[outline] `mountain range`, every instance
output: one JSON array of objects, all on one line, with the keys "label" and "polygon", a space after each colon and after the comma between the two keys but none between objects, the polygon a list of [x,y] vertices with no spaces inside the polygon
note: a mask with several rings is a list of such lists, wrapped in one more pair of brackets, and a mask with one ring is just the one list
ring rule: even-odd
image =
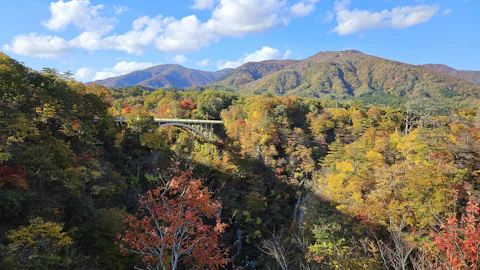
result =
[{"label": "mountain range", "polygon": [[458,70],[455,69],[451,67],[441,64],[426,64],[421,66],[425,67],[424,68],[440,73],[465,80],[473,83],[477,85],[480,85],[480,71]]},{"label": "mountain range", "polygon": [[214,72],[203,71],[185,68],[179,65],[161,65],[117,77],[111,78],[96,82],[109,87],[121,87],[137,85],[152,88],[185,88],[199,85],[203,89],[209,88],[216,89],[229,89],[242,94],[261,94],[267,92],[276,95],[294,95],[308,97],[337,96],[372,96],[407,97],[411,98],[422,97],[444,99],[464,100],[468,97],[480,98],[479,71],[459,71],[444,65],[412,65],[368,55],[355,50],[331,51],[322,52],[303,60],[273,60],[258,62],[249,62],[235,69],[227,69]]},{"label": "mountain range", "polygon": [[168,64],[166,65],[158,65],[142,70],[136,71],[123,75],[96,81],[95,82],[103,85],[106,87],[115,87],[113,88],[132,86],[136,85],[155,89],[160,88],[170,88],[175,87],[182,88],[192,86],[204,85],[216,80],[221,77],[230,72],[233,69],[226,69],[215,72],[204,71],[186,68],[176,64]]}]

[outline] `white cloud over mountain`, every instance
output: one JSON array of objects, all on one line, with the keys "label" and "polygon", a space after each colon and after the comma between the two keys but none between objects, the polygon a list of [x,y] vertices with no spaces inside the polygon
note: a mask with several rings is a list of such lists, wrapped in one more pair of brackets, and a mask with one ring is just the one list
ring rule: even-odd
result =
[{"label": "white cloud over mountain", "polygon": [[[239,37],[252,33],[265,31],[280,26],[286,26],[292,18],[306,16],[315,10],[316,0],[298,0],[290,2],[283,0],[195,0],[193,8],[204,9],[213,8],[210,18],[204,22],[198,19],[196,15],[186,16],[180,19],[160,16],[154,17],[144,16],[137,19],[132,23],[132,29],[123,34],[109,34],[113,29],[117,21],[115,18],[102,17],[102,12],[107,8],[102,5],[92,6],[89,0],[74,0],[66,2],[60,1],[51,3],[50,8],[51,17],[42,23],[47,29],[55,31],[63,31],[70,25],[74,25],[83,32],[71,40],[67,40],[61,37],[33,33],[14,37],[11,43],[3,46],[4,50],[11,51],[17,54],[45,58],[59,58],[72,49],[83,49],[91,51],[100,50],[115,50],[122,51],[132,54],[141,54],[146,47],[155,46],[158,50],[166,52],[182,52],[196,50],[208,46],[224,37]],[[113,13],[121,13],[117,7],[113,7]]]},{"label": "white cloud over mountain", "polygon": [[187,58],[182,54],[174,56],[171,60],[176,63],[182,65],[180,64],[184,64],[187,60]]},{"label": "white cloud over mountain", "polygon": [[111,68],[104,68],[103,71],[96,72],[93,78],[94,81],[99,80],[105,79],[111,77],[119,76],[130,73],[131,72],[148,68],[157,65],[161,64],[159,63],[155,64],[155,63],[148,62],[140,63],[132,61],[133,62],[121,61]]},{"label": "white cloud over mountain", "polygon": [[210,63],[210,59],[204,59],[204,60],[196,62],[198,66],[204,67],[209,65]]},{"label": "white cloud over mountain", "polygon": [[[3,49],[17,54],[43,58],[60,58],[74,49],[82,49],[90,51],[103,50],[114,50],[126,52],[130,54],[141,54],[147,47],[155,47],[158,51],[169,52],[186,52],[207,47],[225,37],[240,37],[251,33],[262,32],[280,26],[286,26],[292,18],[307,16],[315,10],[318,0],[297,0],[293,1],[279,0],[194,0],[192,7],[198,9],[212,9],[210,18],[203,22],[194,15],[186,16],[180,19],[158,15],[154,17],[146,16],[140,17],[133,21],[131,29],[123,34],[111,33],[118,20],[101,15],[107,8],[102,5],[92,5],[89,0],[73,0],[66,2],[62,0],[50,4],[51,17],[41,24],[53,31],[64,31],[70,24],[83,31],[72,39],[67,40],[57,35],[44,35],[36,33],[18,35],[14,37],[10,44],[4,45]],[[349,35],[376,28],[385,28],[400,29],[427,22],[438,12],[439,7],[430,5],[404,6],[378,12],[356,9],[349,9],[350,0],[335,1],[334,8],[337,25],[333,30],[339,35]],[[127,8],[114,6],[110,14],[122,12]],[[326,22],[332,19],[333,13],[327,13]],[[236,62],[228,62],[234,66]]]},{"label": "white cloud over mountain", "polygon": [[90,80],[92,75],[94,71],[90,68],[86,67],[81,67],[83,68],[79,68],[74,76],[75,78],[76,79],[80,81],[86,81]]},{"label": "white cloud over mountain", "polygon": [[243,57],[240,58],[236,61],[218,61],[217,65],[219,69],[232,68],[236,68],[246,63],[251,62],[256,62],[268,60],[280,59],[284,59],[291,55],[291,50],[287,50],[283,55],[278,49],[265,46],[261,49],[249,54],[245,53]]},{"label": "white cloud over mountain", "polygon": [[180,20],[176,20],[170,17],[170,20],[166,25],[162,33],[158,37],[155,42],[156,48],[161,51],[173,52],[197,50],[203,47],[209,46],[213,42],[217,41],[219,37],[207,29],[206,27],[194,14],[183,18]]},{"label": "white cloud over mountain", "polygon": [[405,6],[393,8],[392,10],[384,10],[380,12],[373,12],[365,10],[361,10],[357,9],[349,10],[350,0],[344,0],[342,1],[336,1],[335,4],[336,17],[338,24],[333,31],[338,33],[340,35],[347,35],[356,33],[360,33],[366,30],[377,28],[387,28],[400,29],[427,22],[429,20],[438,12],[439,8],[438,6],[423,5],[415,6]]}]

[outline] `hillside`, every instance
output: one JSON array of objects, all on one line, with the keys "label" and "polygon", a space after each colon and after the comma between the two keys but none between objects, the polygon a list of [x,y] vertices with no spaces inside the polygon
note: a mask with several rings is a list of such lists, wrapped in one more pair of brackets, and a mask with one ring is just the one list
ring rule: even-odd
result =
[{"label": "hillside", "polygon": [[226,69],[215,72],[203,71],[187,68],[174,64],[169,65],[159,65],[142,70],[133,72],[120,76],[97,81],[96,82],[107,87],[124,87],[137,85],[155,89],[158,88],[166,88],[177,87],[181,88],[186,87],[204,85],[209,83],[227,74],[232,69]]},{"label": "hillside", "polygon": [[299,62],[298,60],[267,60],[269,61],[255,62],[250,62],[243,65],[237,68],[218,79],[215,83],[220,85],[237,87],[262,78],[267,75],[272,73],[286,68],[290,66]]},{"label": "hillside", "polygon": [[458,70],[455,69],[451,67],[441,64],[424,64],[426,65],[421,65],[425,68],[433,71],[436,72],[455,77],[471,82],[477,85],[480,85],[480,71]]},{"label": "hillside", "polygon": [[[480,94],[480,87],[463,80],[431,71],[419,66],[406,64],[369,55],[353,50],[337,52],[322,52],[304,60],[292,63],[284,68],[266,75],[256,80],[247,81],[243,84],[239,83],[244,75],[241,71],[245,69],[247,64],[238,68],[230,73],[228,77],[213,83],[228,86],[237,86],[239,92],[245,94],[259,94],[269,92],[278,95],[292,95],[312,97],[333,96],[354,96],[377,95],[414,98],[421,97],[429,97],[439,99],[453,99],[458,102],[470,96],[478,98]],[[278,68],[273,60],[268,62]]]},{"label": "hillside", "polygon": [[[285,251],[285,261],[318,269],[338,269],[339,265],[354,269],[398,269],[397,264],[388,262],[375,247],[394,252],[408,249],[410,261],[423,263],[417,268],[410,263],[404,269],[455,269],[460,267],[442,267],[447,260],[449,243],[479,243],[480,228],[478,174],[480,167],[480,119],[476,110],[457,109],[455,115],[434,115],[435,103],[411,102],[408,109],[368,105],[358,102],[347,102],[296,97],[263,95],[247,97],[215,90],[190,92],[171,89],[144,91],[142,87],[108,89],[96,84],[86,85],[52,69],[34,71],[0,52],[0,217],[0,269],[140,269],[140,265],[157,269],[172,262],[174,232],[182,232],[184,254],[178,256],[178,269],[229,269],[231,265],[254,269],[277,269],[278,260],[264,254],[267,249]],[[192,125],[161,128],[153,120],[157,118],[222,119],[224,124],[211,127],[211,140],[205,140],[196,132],[207,132]],[[321,54],[297,64],[299,78],[319,61],[335,61],[335,54]],[[376,70],[365,70],[359,56],[356,73],[375,78]],[[388,68],[409,68],[390,62],[379,67],[393,74]],[[344,81],[353,76],[339,63]],[[116,123],[115,117],[126,117],[126,124]],[[476,248],[469,257],[480,258]],[[162,249],[170,256],[156,256]],[[454,229],[459,235],[449,236]],[[447,224],[439,228],[431,224]],[[431,261],[431,268],[422,267]],[[258,80],[266,79],[280,70]]]}]

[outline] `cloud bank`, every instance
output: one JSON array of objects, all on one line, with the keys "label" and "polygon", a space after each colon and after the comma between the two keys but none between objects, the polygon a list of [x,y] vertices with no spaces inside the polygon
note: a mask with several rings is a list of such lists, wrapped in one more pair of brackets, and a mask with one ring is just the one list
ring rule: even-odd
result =
[{"label": "cloud bank", "polygon": [[[212,9],[210,18],[206,21],[201,21],[194,15],[186,16],[180,19],[159,15],[155,17],[143,16],[133,21],[131,29],[123,34],[111,33],[117,23],[116,19],[103,16],[106,7],[102,5],[92,5],[89,0],[73,0],[66,2],[62,0],[50,4],[50,19],[41,22],[43,26],[52,31],[65,31],[71,24],[82,32],[70,41],[56,35],[44,35],[36,33],[24,34],[14,37],[11,43],[3,46],[4,50],[13,52],[17,54],[43,58],[61,58],[67,53],[75,49],[82,49],[90,51],[105,50],[114,50],[126,52],[130,54],[141,54],[146,48],[151,46],[162,52],[185,52],[199,49],[208,46],[224,37],[239,37],[252,33],[260,32],[281,26],[286,26],[292,18],[303,17],[308,15],[314,11],[318,0],[298,0],[289,2],[284,0],[195,0],[192,8],[201,9]],[[113,7],[113,13],[117,14],[123,12],[125,8]]]}]

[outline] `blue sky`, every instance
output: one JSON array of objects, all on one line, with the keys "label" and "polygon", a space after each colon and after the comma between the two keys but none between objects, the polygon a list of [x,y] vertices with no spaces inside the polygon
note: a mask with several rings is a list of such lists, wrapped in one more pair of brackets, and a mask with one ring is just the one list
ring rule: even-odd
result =
[{"label": "blue sky", "polygon": [[35,69],[46,67],[73,72],[78,80],[85,81],[119,75],[158,64],[177,63],[187,67],[212,71],[228,67],[236,67],[246,62],[285,58],[304,59],[320,51],[354,49],[370,54],[385,58],[413,64],[440,63],[459,69],[480,70],[480,0],[340,0],[336,1],[322,0],[158,0],[154,1],[100,0],[70,0],[54,1],[0,0],[1,18],[0,47],[1,51]]}]

